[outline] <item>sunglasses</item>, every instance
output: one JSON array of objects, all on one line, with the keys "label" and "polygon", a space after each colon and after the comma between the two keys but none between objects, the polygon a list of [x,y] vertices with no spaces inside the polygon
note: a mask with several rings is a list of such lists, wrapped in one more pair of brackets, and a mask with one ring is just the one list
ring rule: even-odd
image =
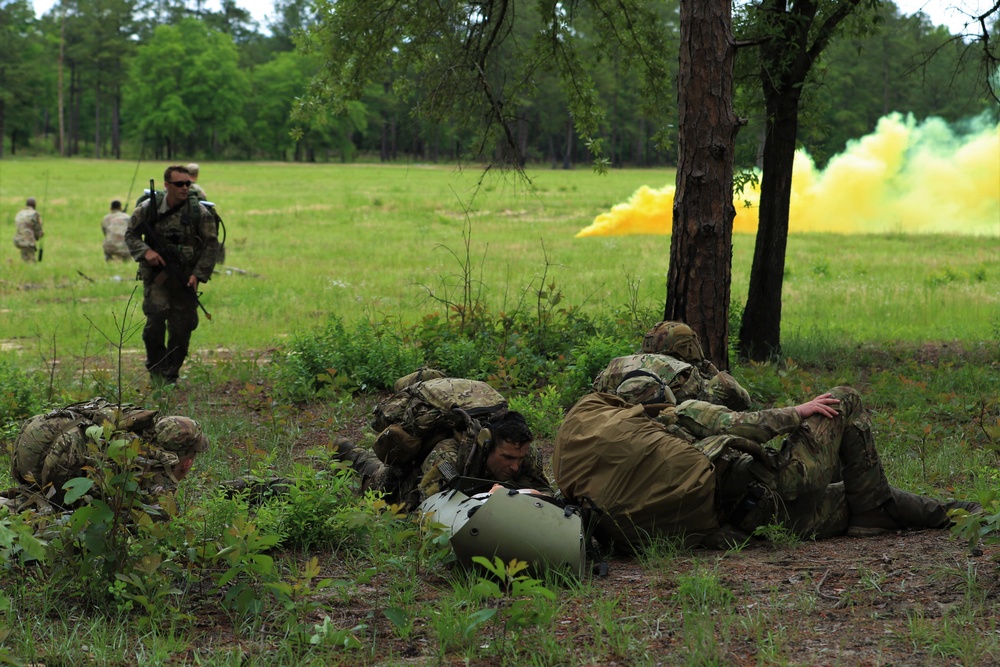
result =
[{"label": "sunglasses", "polygon": [[169,181],[170,184],[174,186],[179,188],[184,187],[190,187],[193,183],[193,181],[188,180],[186,181]]}]

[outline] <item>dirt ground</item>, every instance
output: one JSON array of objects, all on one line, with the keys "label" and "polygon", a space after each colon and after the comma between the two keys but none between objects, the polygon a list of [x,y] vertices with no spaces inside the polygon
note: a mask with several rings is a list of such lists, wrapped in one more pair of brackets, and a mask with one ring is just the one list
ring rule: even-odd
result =
[{"label": "dirt ground", "polygon": [[[952,665],[1000,665],[997,613],[1000,590],[1000,546],[990,545],[971,551],[947,531],[918,531],[867,538],[841,538],[782,547],[756,540],[738,552],[691,552],[665,561],[667,572],[633,558],[611,559],[607,575],[593,580],[600,595],[621,600],[624,607],[641,609],[643,624],[656,619],[655,625],[644,629],[645,658],[623,656],[613,664],[686,664],[686,640],[675,594],[677,575],[694,566],[713,569],[721,585],[735,594],[728,613],[737,619],[725,631],[716,623],[716,641],[724,644],[724,664],[741,665],[771,664],[881,666]],[[404,641],[396,637],[386,618],[372,612],[385,602],[377,578],[349,602],[335,605],[331,619],[341,628],[366,623],[375,646],[375,664],[439,665],[432,639],[417,623],[412,636]],[[316,405],[300,410],[305,421],[294,448],[301,451],[324,444],[341,435],[358,442],[367,428],[366,415],[379,396],[364,399],[347,426],[332,432],[323,427],[325,406]],[[594,664],[586,647],[594,642],[593,631],[585,622],[589,602],[583,600],[566,607],[552,625],[566,644],[580,647],[577,661],[567,655],[567,664]],[[226,620],[209,611],[198,627],[206,642],[196,652],[243,642],[231,636]],[[215,394],[210,404],[235,419],[263,420],[261,413],[238,398],[239,386]],[[437,575],[426,574],[420,583],[422,599],[433,600],[450,586]],[[957,636],[959,642],[982,637],[984,650],[971,661],[969,649],[942,647]],[[338,577],[339,562],[327,557],[321,576]],[[776,659],[764,660],[761,651],[764,645],[775,645]],[[765,641],[754,627],[754,619],[766,618]],[[552,442],[539,442],[547,461],[551,454]],[[450,664],[464,664],[457,655]]]}]

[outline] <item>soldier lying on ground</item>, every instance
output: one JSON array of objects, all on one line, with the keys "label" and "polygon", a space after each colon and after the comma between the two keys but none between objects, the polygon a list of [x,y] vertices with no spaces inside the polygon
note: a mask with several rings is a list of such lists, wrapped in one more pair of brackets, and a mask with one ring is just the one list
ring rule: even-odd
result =
[{"label": "soldier lying on ground", "polygon": [[[141,475],[141,492],[153,495],[174,488],[188,473],[197,454],[207,451],[209,444],[198,423],[190,418],[181,416],[159,416],[158,412],[127,405],[119,406],[99,398],[85,403],[77,403],[27,420],[16,438],[12,453],[12,475],[20,485],[3,493],[8,500],[4,504],[16,511],[32,508],[44,513],[63,509],[64,485],[69,481],[100,469],[109,444],[117,440],[139,441],[140,451],[134,462]],[[111,436],[105,434],[104,425],[111,424]],[[96,484],[90,495],[100,492]]]},{"label": "soldier lying on ground", "polygon": [[[589,496],[606,513],[598,529],[598,539],[620,546],[634,546],[653,536],[684,536],[688,543],[717,547],[743,540],[757,528],[778,523],[803,538],[822,538],[843,534],[860,537],[913,528],[945,528],[951,525],[950,510],[959,509],[974,513],[983,511],[979,503],[959,501],[945,502],[895,489],[886,479],[871,432],[870,417],[855,389],[840,386],[799,406],[741,413],[702,401],[689,400],[676,405],[652,377],[635,377],[624,382],[617,395],[597,393],[584,397],[570,410],[556,438],[553,466],[559,487],[568,501]],[[788,436],[778,448],[762,445],[778,435]]]},{"label": "soldier lying on ground", "polygon": [[339,459],[349,462],[362,477],[362,488],[384,492],[391,502],[404,504],[408,510],[414,509],[426,498],[445,489],[457,478],[480,478],[513,487],[533,489],[551,495],[554,489],[544,473],[540,454],[532,443],[533,437],[522,415],[508,410],[504,398],[485,383],[472,380],[439,377],[408,383],[411,379],[428,376],[414,374],[397,382],[397,394],[376,406],[372,426],[379,434],[373,451],[360,448],[343,439],[337,441]]}]

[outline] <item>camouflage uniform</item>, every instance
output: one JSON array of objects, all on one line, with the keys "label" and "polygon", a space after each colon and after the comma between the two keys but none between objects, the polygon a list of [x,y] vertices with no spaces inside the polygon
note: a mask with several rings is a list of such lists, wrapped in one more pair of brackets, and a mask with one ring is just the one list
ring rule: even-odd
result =
[{"label": "camouflage uniform", "polygon": [[[771,523],[781,523],[803,536],[825,537],[844,532],[851,514],[860,514],[879,507],[893,497],[872,438],[870,417],[856,391],[848,387],[838,387],[829,392],[840,401],[834,418],[816,415],[802,421],[794,407],[748,412],[734,412],[723,407],[698,401],[689,401],[663,411],[657,418],[670,432],[691,442],[714,460],[718,480],[720,517],[731,520],[746,496],[748,487],[756,487],[761,496],[747,504],[757,504],[734,521],[747,530]],[[759,446],[780,435],[788,435],[779,449]]]},{"label": "camouflage uniform", "polygon": [[129,215],[120,210],[115,210],[106,215],[102,221],[102,231],[104,235],[103,247],[105,260],[118,259],[125,261],[131,260],[132,257],[126,244],[124,236],[130,220]]},{"label": "camouflage uniform", "polygon": [[[172,416],[158,418],[158,413],[128,405],[118,406],[99,398],[85,403],[78,403],[31,418],[24,423],[15,441],[12,453],[12,476],[21,485],[5,493],[18,511],[32,507],[46,512],[61,505],[65,483],[74,478],[88,476],[88,468],[100,467],[101,451],[112,440],[141,438],[147,445],[137,461],[148,475],[143,476],[144,492],[157,492],[176,486],[175,467],[185,458],[208,450],[208,441],[197,422],[186,417]],[[113,430],[110,438],[87,430],[93,426],[103,426],[110,422]]]},{"label": "camouflage uniform", "polygon": [[[146,367],[152,374],[170,382],[175,382],[188,351],[191,334],[198,327],[198,307],[194,295],[179,279],[147,263],[143,257],[150,248],[143,239],[142,222],[149,216],[154,198],[149,198],[134,209],[125,234],[125,241],[131,255],[140,264],[138,276],[144,283],[143,311],[147,319],[143,334],[147,356]],[[210,279],[217,259],[218,241],[217,223],[209,210],[190,197],[169,213],[164,195],[159,204],[160,219],[155,226],[155,231],[181,260],[180,273],[185,276],[194,275],[202,284]]]},{"label": "camouflage uniform", "polygon": [[20,249],[22,261],[29,263],[36,263],[36,243],[44,234],[40,215],[32,206],[28,206],[16,214],[15,219],[16,230],[13,241],[15,246]]},{"label": "camouflage uniform", "polygon": [[[673,356],[693,365],[703,377],[711,380],[720,375],[720,371],[705,356],[696,333],[685,323],[674,321],[662,321],[650,329],[644,336],[641,346],[641,353],[653,353]],[[750,405],[749,396],[727,372],[721,372],[721,377],[718,381],[730,386],[723,389],[715,389],[716,393],[723,393],[732,399],[733,403],[723,403],[734,409],[744,409]],[[740,406],[736,404],[743,400],[745,395],[745,405]]]}]

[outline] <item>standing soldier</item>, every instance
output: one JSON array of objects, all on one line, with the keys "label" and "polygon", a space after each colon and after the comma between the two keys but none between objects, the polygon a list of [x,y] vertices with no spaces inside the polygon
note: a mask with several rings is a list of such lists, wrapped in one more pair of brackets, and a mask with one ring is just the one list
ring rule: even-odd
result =
[{"label": "standing soldier", "polygon": [[198,285],[210,279],[216,262],[218,245],[218,226],[211,212],[194,197],[189,195],[192,181],[186,167],[174,164],[164,171],[165,194],[156,192],[134,209],[124,238],[131,255],[139,264],[139,277],[144,283],[143,311],[147,319],[143,332],[147,356],[146,367],[154,379],[169,384],[176,384],[180,369],[187,355],[191,334],[198,326]]},{"label": "standing soldier", "polygon": [[204,201],[207,200],[207,195],[201,186],[197,182],[200,170],[200,166],[196,163],[189,163],[187,166],[188,171],[192,181],[192,184],[190,188],[190,193],[196,196],[200,200]]},{"label": "standing soldier", "polygon": [[102,219],[102,229],[104,236],[103,248],[106,262],[114,258],[126,261],[133,259],[125,242],[124,236],[129,222],[129,216],[123,212],[121,202],[114,199],[111,203],[111,211]]},{"label": "standing soldier", "polygon": [[22,261],[29,263],[36,262],[37,241],[43,236],[42,223],[40,215],[35,209],[36,203],[35,198],[27,198],[26,207],[16,214],[15,221],[16,229],[13,241],[15,246],[20,249]]}]

